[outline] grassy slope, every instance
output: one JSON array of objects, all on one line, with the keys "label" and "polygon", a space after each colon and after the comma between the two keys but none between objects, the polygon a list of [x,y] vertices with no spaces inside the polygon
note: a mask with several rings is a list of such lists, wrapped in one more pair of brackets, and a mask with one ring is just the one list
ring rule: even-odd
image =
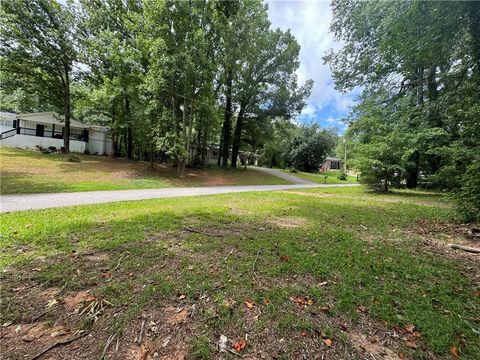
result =
[{"label": "grassy slope", "polygon": [[[323,184],[340,184],[357,183],[355,176],[347,176],[347,180],[343,181],[338,179],[339,171],[332,171],[321,173],[309,173],[299,171],[291,174],[311,181]],[[290,170],[284,170],[282,171],[290,173]],[[325,180],[325,175],[327,177]]]},{"label": "grassy slope", "polygon": [[[478,338],[480,305],[475,293],[479,288],[480,271],[474,258],[451,259],[442,244],[452,241],[451,236],[437,229],[431,237],[427,237],[429,225],[451,220],[451,209],[439,195],[407,192],[390,195],[374,195],[360,188],[342,188],[268,193],[234,194],[193,198],[154,200],[6,214],[2,216],[1,261],[8,269],[3,275],[2,321],[22,322],[34,315],[21,303],[30,297],[38,298],[36,291],[53,287],[63,288],[63,296],[73,291],[87,290],[113,303],[117,317],[108,316],[90,329],[98,346],[81,349],[97,358],[108,335],[117,330],[123,336],[122,344],[136,336],[139,326],[139,313],[156,322],[167,305],[186,307],[196,304],[196,315],[183,325],[161,330],[160,343],[170,334],[185,340],[186,351],[197,358],[213,358],[220,333],[234,340],[250,334],[246,351],[263,350],[280,358],[292,358],[303,353],[308,357],[330,351],[330,358],[343,358],[354,351],[349,342],[349,334],[357,329],[365,332],[371,322],[385,331],[412,324],[421,335],[414,338],[419,347],[412,350],[401,337],[394,341],[395,352],[403,352],[408,356],[430,358],[448,358],[451,346],[457,346],[466,360],[480,357]],[[290,296],[309,296],[316,303],[301,309],[289,300]],[[54,307],[49,316],[61,322],[62,311]],[[94,262],[86,255],[94,253],[106,254],[106,258]],[[258,304],[249,312],[242,303],[250,298]],[[319,334],[333,339],[333,347],[326,348]],[[85,326],[85,321],[78,320],[76,327]],[[197,229],[200,233],[189,232],[186,228]],[[108,268],[109,278],[101,277]],[[45,304],[36,300],[41,310]]]},{"label": "grassy slope", "polygon": [[224,170],[216,168],[197,170],[188,170],[185,179],[177,179],[175,167],[155,165],[155,169],[150,169],[148,163],[94,156],[81,155],[82,162],[78,163],[67,162],[67,155],[59,155],[55,154],[47,155],[38,152],[9,148],[0,148],[1,194],[8,194],[60,192],[157,188],[177,186],[247,185],[284,184],[289,182],[274,176],[256,171],[242,170]]}]

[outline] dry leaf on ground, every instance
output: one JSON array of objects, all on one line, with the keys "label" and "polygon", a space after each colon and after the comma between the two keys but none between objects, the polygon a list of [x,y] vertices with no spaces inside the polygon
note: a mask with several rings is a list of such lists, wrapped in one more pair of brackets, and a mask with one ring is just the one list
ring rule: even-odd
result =
[{"label": "dry leaf on ground", "polygon": [[255,302],[254,304],[253,300],[246,300],[245,303],[245,307],[250,310],[255,306]]},{"label": "dry leaf on ground", "polygon": [[246,346],[246,341],[243,339],[241,339],[233,344],[233,348],[238,352],[239,352],[245,348]]}]

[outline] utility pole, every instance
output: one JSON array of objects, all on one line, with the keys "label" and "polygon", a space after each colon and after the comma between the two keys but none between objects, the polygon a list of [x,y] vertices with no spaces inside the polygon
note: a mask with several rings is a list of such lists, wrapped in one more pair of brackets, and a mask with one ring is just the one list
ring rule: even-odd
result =
[{"label": "utility pole", "polygon": [[345,135],[343,139],[344,145],[344,170],[346,174],[347,172],[347,144],[346,137]]}]

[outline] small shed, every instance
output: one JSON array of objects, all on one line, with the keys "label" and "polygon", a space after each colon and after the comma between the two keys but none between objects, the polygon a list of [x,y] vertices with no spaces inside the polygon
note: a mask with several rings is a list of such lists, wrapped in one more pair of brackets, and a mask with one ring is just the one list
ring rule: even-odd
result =
[{"label": "small shed", "polygon": [[330,157],[326,157],[321,167],[320,172],[326,172],[332,170],[341,170],[342,168],[342,160],[338,158]]}]

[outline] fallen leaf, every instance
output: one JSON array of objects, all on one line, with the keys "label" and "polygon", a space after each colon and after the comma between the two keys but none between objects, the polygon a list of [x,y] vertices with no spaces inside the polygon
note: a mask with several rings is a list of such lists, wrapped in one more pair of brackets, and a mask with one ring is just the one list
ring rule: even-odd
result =
[{"label": "fallen leaf", "polygon": [[56,337],[61,336],[66,334],[65,331],[61,330],[62,331],[56,331],[51,333],[51,337]]},{"label": "fallen leaf", "polygon": [[102,275],[103,278],[109,278],[110,277],[110,273],[107,271],[108,272],[103,272]]},{"label": "fallen leaf", "polygon": [[255,303],[251,300],[246,300],[245,303],[246,308],[250,310],[255,306]]},{"label": "fallen leaf", "polygon": [[480,297],[480,291],[476,290],[472,292],[473,297],[477,298]]},{"label": "fallen leaf", "polygon": [[416,327],[412,324],[408,324],[404,327],[407,332],[412,333],[413,333],[413,331],[415,328]]},{"label": "fallen leaf", "polygon": [[299,334],[304,337],[308,336],[308,332],[304,331],[303,331]]},{"label": "fallen leaf", "polygon": [[48,308],[52,307],[52,306],[57,304],[59,302],[55,299],[53,299],[49,301],[46,306]]},{"label": "fallen leaf", "polygon": [[186,297],[186,295],[184,294],[180,294],[182,295],[178,295],[178,299],[181,300],[185,299]]},{"label": "fallen leaf", "polygon": [[246,346],[246,341],[243,339],[241,339],[233,344],[233,348],[238,352],[239,352],[245,348]]},{"label": "fallen leaf", "polygon": [[459,349],[455,346],[452,346],[450,349],[450,353],[456,358],[460,357],[460,353]]},{"label": "fallen leaf", "polygon": [[328,347],[332,346],[332,340],[328,338],[323,340],[324,344]]},{"label": "fallen leaf", "polygon": [[193,267],[195,266],[191,265],[186,268],[191,271],[195,268]]},{"label": "fallen leaf", "polygon": [[404,360],[405,358],[405,354],[402,352],[401,351],[398,355],[400,359]]},{"label": "fallen leaf", "polygon": [[314,304],[314,299],[308,298],[305,299],[305,298],[299,296],[293,297],[292,295],[289,299],[293,302],[300,306],[310,306]]},{"label": "fallen leaf", "polygon": [[408,340],[407,339],[406,344],[409,348],[416,349],[418,348],[418,345],[413,341]]},{"label": "fallen leaf", "polygon": [[284,262],[289,262],[290,258],[289,260],[289,256],[283,255],[281,257],[280,255],[280,260]]},{"label": "fallen leaf", "polygon": [[264,305],[268,305],[272,303],[271,302],[268,298],[264,298],[262,302],[263,302]]}]

